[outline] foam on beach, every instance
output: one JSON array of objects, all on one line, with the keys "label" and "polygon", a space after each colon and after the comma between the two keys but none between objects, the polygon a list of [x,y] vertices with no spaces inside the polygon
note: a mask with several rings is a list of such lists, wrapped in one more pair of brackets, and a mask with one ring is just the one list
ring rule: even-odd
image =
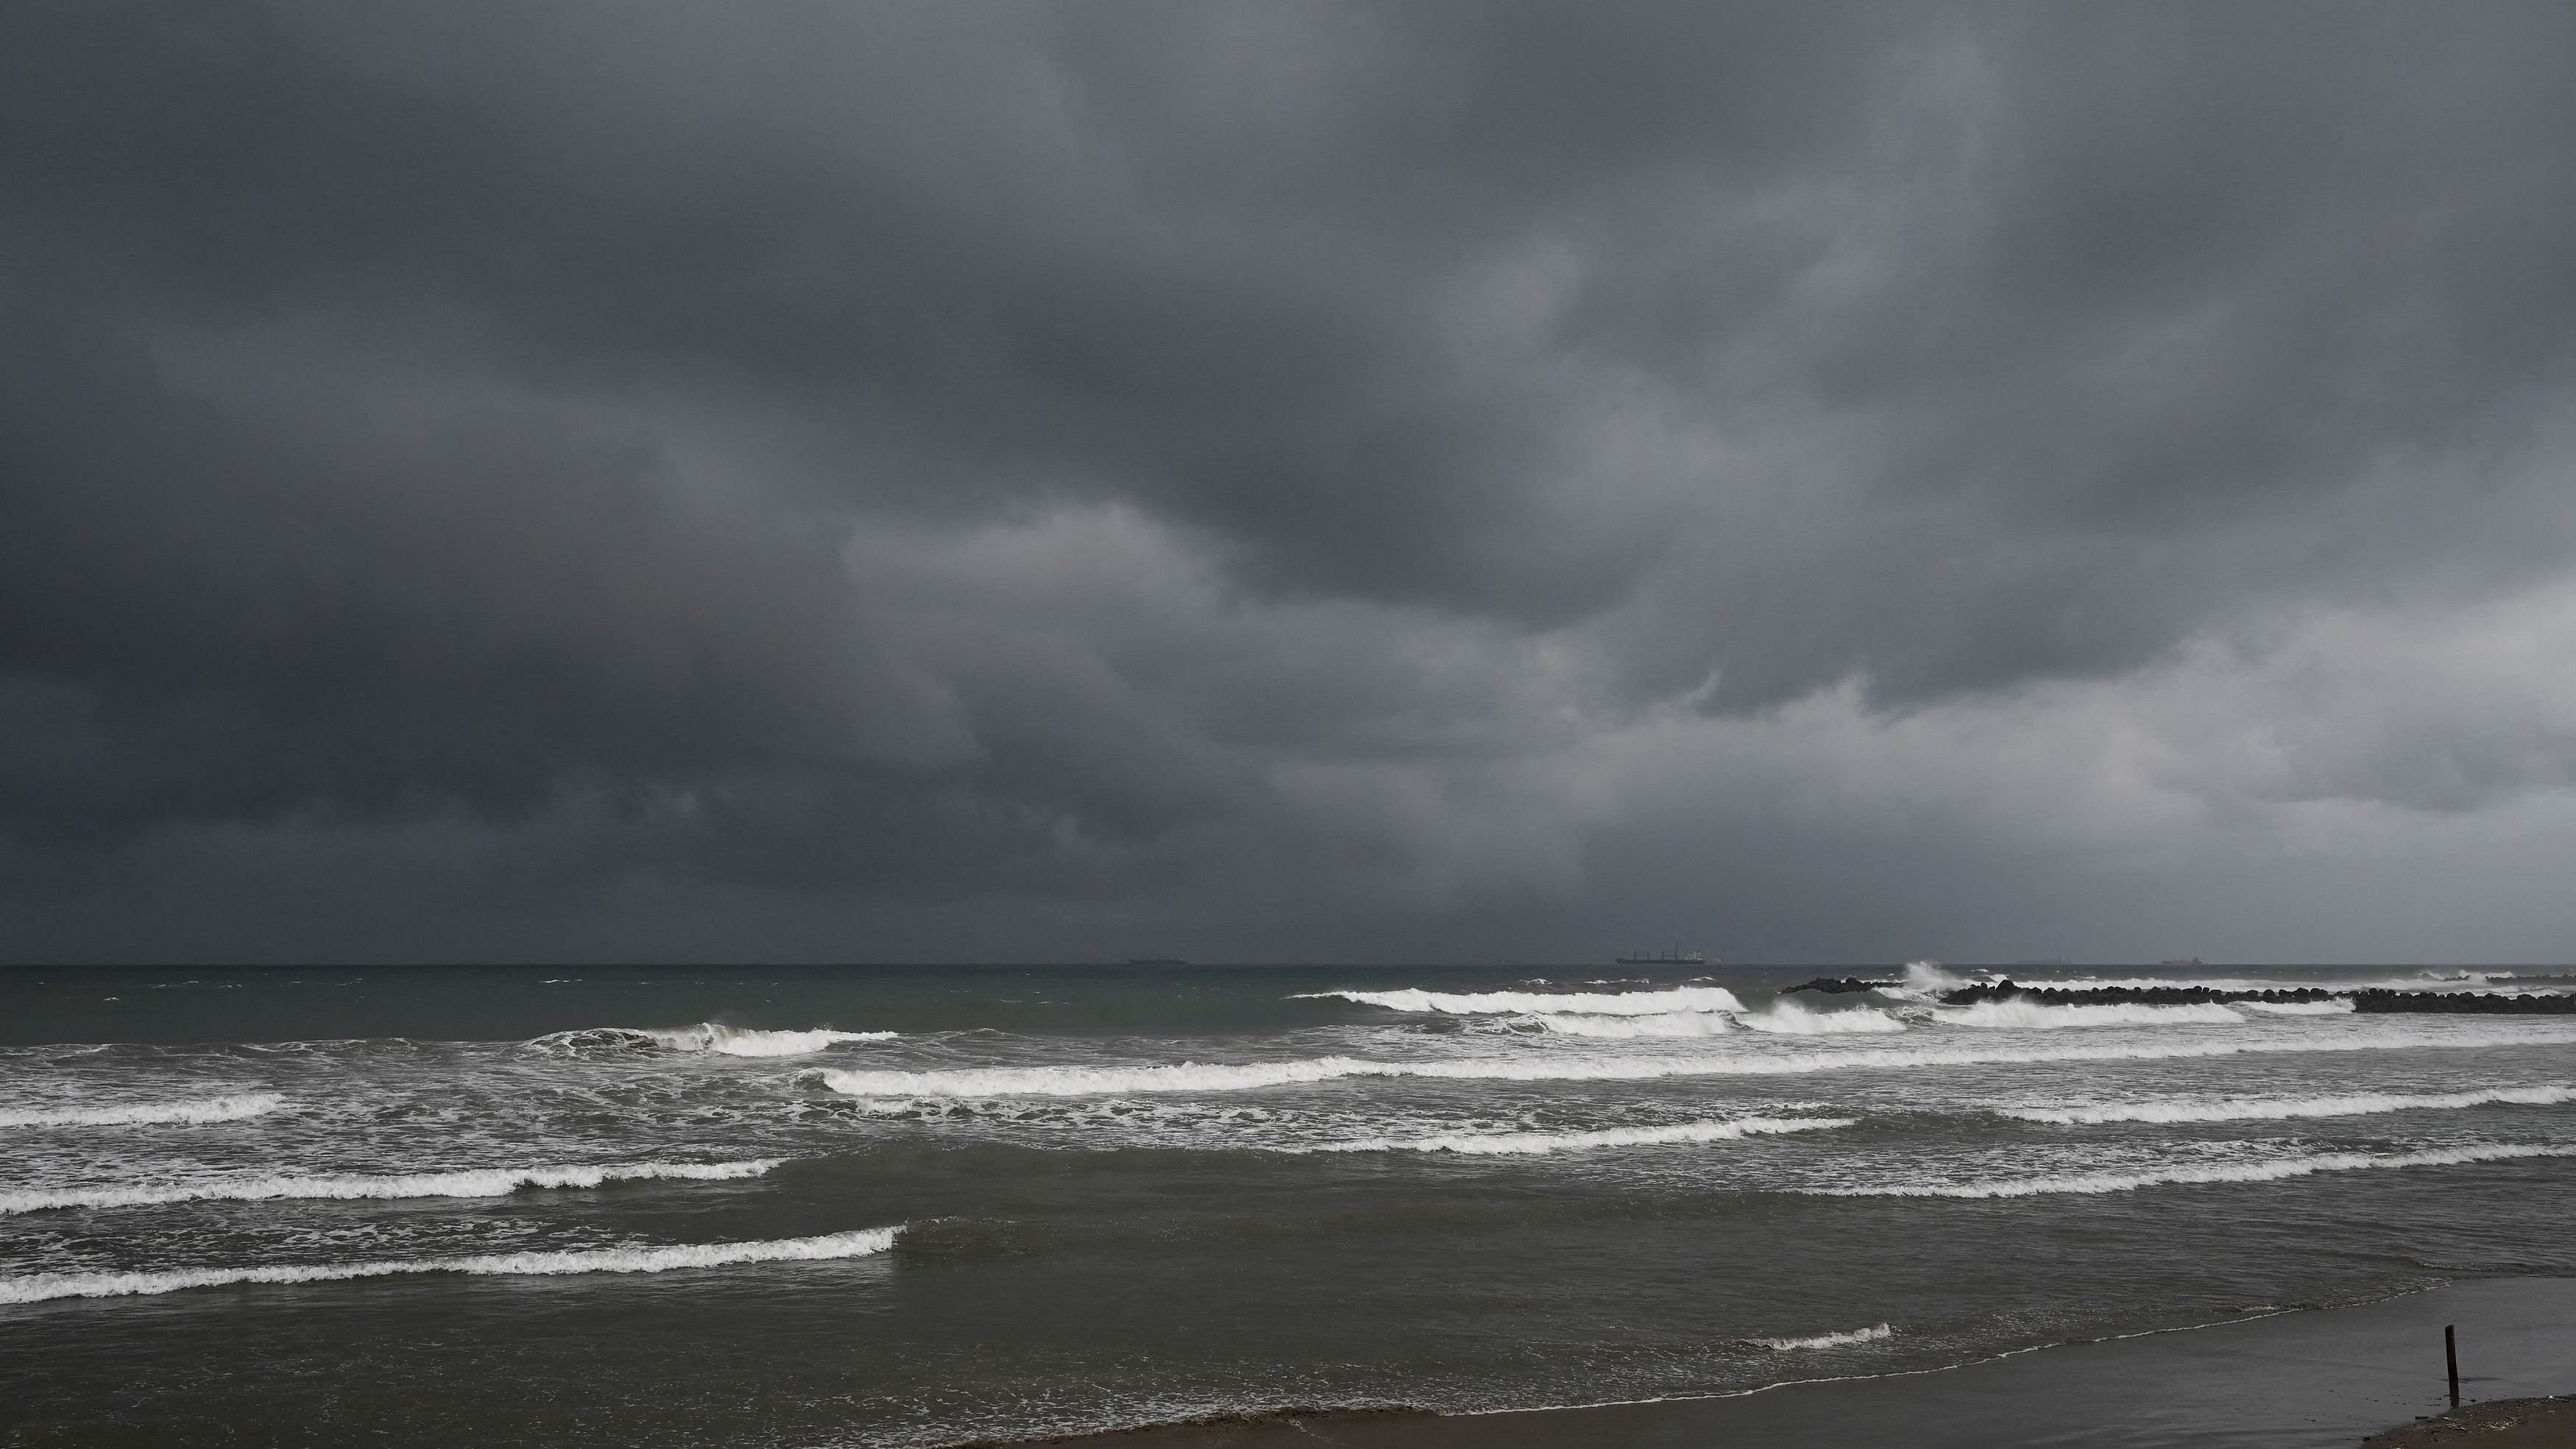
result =
[{"label": "foam on beach", "polygon": [[1772,1338],[1758,1338],[1747,1341],[1775,1351],[1798,1351],[1837,1348],[1890,1338],[1894,1332],[1892,1324],[1882,1323],[1873,1326],[1806,1337]]}]

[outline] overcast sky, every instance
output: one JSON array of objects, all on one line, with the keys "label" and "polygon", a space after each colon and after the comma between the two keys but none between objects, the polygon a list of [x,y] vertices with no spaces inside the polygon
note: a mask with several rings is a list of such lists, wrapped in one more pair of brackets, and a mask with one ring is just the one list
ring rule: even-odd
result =
[{"label": "overcast sky", "polygon": [[1825,5],[1321,3],[242,3],[19,0],[0,9],[0,960],[1590,960],[1651,943],[1739,961],[2576,959],[2576,16],[2567,4]]}]

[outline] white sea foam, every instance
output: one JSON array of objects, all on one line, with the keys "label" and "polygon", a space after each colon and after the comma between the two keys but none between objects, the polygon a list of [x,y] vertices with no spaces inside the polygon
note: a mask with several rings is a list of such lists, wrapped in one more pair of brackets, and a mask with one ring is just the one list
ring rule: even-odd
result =
[{"label": "white sea foam", "polygon": [[195,1201],[262,1201],[280,1199],[378,1199],[503,1196],[523,1188],[590,1188],[617,1181],[657,1180],[722,1181],[762,1176],[784,1160],[775,1158],[704,1164],[655,1162],[600,1165],[552,1165],[375,1176],[283,1174],[227,1177],[159,1183],[103,1185],[73,1188],[0,1190],[0,1215],[68,1208],[105,1208],[159,1205]]},{"label": "white sea foam", "polygon": [[1137,1093],[1237,1091],[1353,1078],[1413,1075],[1411,1064],[1332,1057],[1238,1064],[1187,1063],[1139,1066],[1076,1066],[971,1068],[920,1071],[809,1068],[809,1073],[837,1093],[868,1098],[936,1097],[1079,1096]]},{"label": "white sea foam", "polygon": [[1777,1351],[1791,1351],[1834,1348],[1885,1339],[1894,1335],[1892,1324],[1882,1323],[1870,1327],[1798,1338],[1766,1338],[1747,1340],[1752,1343]]},{"label": "white sea foam", "polygon": [[1906,962],[1903,979],[1903,990],[1909,993],[1928,996],[1959,988],[1967,984],[1964,978],[1942,968],[1939,962],[1927,960]]},{"label": "white sea foam", "polygon": [[2576,1147],[2497,1144],[2391,1154],[2333,1153],[2250,1162],[2181,1165],[2136,1172],[2104,1172],[2045,1177],[1948,1183],[1796,1189],[1812,1195],[1856,1197],[1892,1196],[1987,1199],[2059,1194],[2102,1194],[2168,1185],[2270,1182],[2328,1172],[2468,1164],[2512,1159],[2576,1156]]},{"label": "white sea foam", "polygon": [[2171,1099],[2061,1107],[2001,1109],[2003,1115],[2036,1122],[2077,1125],[2123,1122],[2176,1123],[2290,1119],[2374,1114],[2408,1110],[2464,1109],[2485,1105],[2553,1105],[2576,1101],[2576,1088],[2552,1085],[2520,1088],[2500,1088],[2448,1094],[2366,1094],[2281,1098]]},{"label": "white sea foam", "polygon": [[645,1033],[660,1044],[678,1050],[701,1050],[744,1057],[771,1057],[808,1055],[838,1043],[887,1041],[900,1035],[891,1031],[845,1031],[823,1028],[804,1030],[761,1030],[710,1023],[680,1029],[647,1029]]},{"label": "white sea foam", "polygon": [[1903,1023],[1880,1008],[1861,1006],[1823,1011],[1810,1009],[1795,1000],[1784,996],[1763,1012],[1746,1014],[1738,1019],[1744,1027],[1761,1032],[1786,1035],[1885,1034],[1905,1031]]},{"label": "white sea foam", "polygon": [[2082,1027],[2217,1024],[2243,1024],[2247,1019],[2219,1003],[2171,1005],[2136,1004],[2058,1005],[2010,998],[1977,1002],[1968,1006],[1935,1009],[1930,1016],[1944,1025],[1988,1029],[2056,1029]]},{"label": "white sea foam", "polygon": [[2281,1002],[2243,1001],[2228,1003],[2230,1008],[2280,1016],[2315,1016],[2352,1014],[2355,1010],[2354,1004],[2348,997],[2319,1001]]},{"label": "white sea foam", "polygon": [[2179,1059],[2259,1054],[2529,1046],[2576,1044],[2576,1027],[2534,1025],[2533,1029],[2509,1031],[2410,1030],[2313,1036],[2098,1043],[2062,1046],[1885,1048],[1602,1057],[1535,1051],[1503,1057],[1393,1061],[1337,1056],[1235,1064],[1009,1067],[909,1071],[812,1068],[808,1073],[836,1093],[866,1098],[1056,1096],[1256,1090],[1353,1078],[1538,1081],[1651,1080],[1671,1077],[1797,1075],[1840,1070],[1933,1068],[1986,1064]]},{"label": "white sea foam", "polygon": [[394,1260],[118,1273],[59,1274],[0,1280],[0,1304],[22,1304],[69,1297],[105,1297],[161,1294],[193,1288],[237,1284],[289,1284],[437,1273],[480,1275],[560,1275],[598,1273],[657,1273],[679,1269],[751,1263],[848,1259],[890,1250],[903,1229],[899,1226],[802,1238],[691,1245],[494,1254],[452,1259]]},{"label": "white sea foam", "polygon": [[777,1057],[809,1055],[843,1042],[870,1042],[894,1039],[900,1034],[889,1031],[843,1031],[826,1028],[803,1030],[766,1030],[704,1023],[680,1028],[593,1028],[551,1033],[526,1043],[531,1047],[576,1055],[603,1050],[611,1052],[659,1049],[749,1057]]},{"label": "white sea foam", "polygon": [[1720,1035],[1735,1030],[1735,1016],[1726,1012],[1678,1011],[1640,1016],[1600,1016],[1543,1014],[1528,1019],[1552,1034],[1596,1038],[1688,1038]]},{"label": "white sea foam", "polygon": [[1743,1003],[1730,991],[1721,987],[1685,986],[1655,991],[1610,993],[1505,991],[1464,993],[1443,993],[1410,988],[1387,991],[1340,990],[1301,994],[1293,999],[1339,999],[1410,1013],[1473,1014],[1573,1014],[1627,1016],[1661,1015],[1679,1011],[1742,1011]]},{"label": "white sea foam", "polygon": [[0,1127],[32,1127],[193,1124],[235,1121],[263,1115],[282,1105],[283,1097],[273,1093],[244,1093],[183,1100],[92,1105],[63,1105],[21,1109],[0,1108]]},{"label": "white sea foam", "polygon": [[1603,1129],[1586,1131],[1446,1134],[1411,1138],[1372,1137],[1345,1142],[1280,1149],[1298,1153],[1350,1153],[1400,1151],[1470,1155],[1533,1155],[1623,1147],[1734,1141],[1749,1136],[1778,1135],[1851,1126],[1857,1118],[1747,1118],[1728,1121],[1701,1121],[1653,1127]]}]

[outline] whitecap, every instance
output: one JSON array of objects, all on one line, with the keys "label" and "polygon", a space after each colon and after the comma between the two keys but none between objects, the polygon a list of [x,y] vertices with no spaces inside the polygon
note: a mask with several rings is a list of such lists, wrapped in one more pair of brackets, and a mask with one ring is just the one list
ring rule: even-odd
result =
[{"label": "whitecap", "polygon": [[1800,1075],[1839,1070],[1932,1068],[1987,1064],[2187,1059],[2263,1054],[2562,1045],[2576,1043],[2576,1028],[2535,1023],[2525,1029],[2472,1031],[2410,1030],[2272,1038],[2192,1039],[2032,1047],[1831,1049],[1651,1056],[1592,1056],[1541,1050],[1505,1057],[1395,1061],[1333,1056],[1252,1063],[968,1068],[915,1071],[809,1068],[808,1074],[836,1093],[866,1098],[1064,1096],[1255,1090],[1356,1078],[1531,1081],[1646,1080],[1695,1076]]},{"label": "whitecap", "polygon": [[645,1033],[663,1046],[685,1051],[710,1051],[725,1055],[761,1057],[808,1055],[838,1043],[874,1042],[895,1039],[900,1034],[890,1031],[845,1031],[823,1028],[804,1030],[761,1030],[710,1023],[686,1028],[662,1030],[646,1029]]},{"label": "whitecap", "polygon": [[1907,1028],[1897,1018],[1878,1007],[1862,1006],[1823,1011],[1813,1010],[1785,996],[1763,1012],[1746,1014],[1739,1019],[1744,1027],[1757,1031],[1783,1035],[1883,1034],[1901,1032]]},{"label": "whitecap", "polygon": [[596,1273],[657,1273],[680,1269],[771,1262],[837,1260],[877,1254],[891,1249],[903,1229],[898,1226],[801,1238],[690,1245],[519,1252],[448,1259],[392,1260],[137,1272],[44,1275],[0,1280],[0,1304],[23,1304],[70,1297],[105,1297],[162,1294],[192,1288],[241,1284],[287,1284],[440,1273],[475,1275],[562,1275]]},{"label": "whitecap", "polygon": [[770,1030],[735,1027],[715,1022],[675,1028],[600,1027],[550,1033],[525,1043],[528,1047],[577,1055],[598,1051],[614,1052],[659,1049],[749,1057],[807,1056],[839,1043],[873,1042],[896,1039],[900,1033],[889,1031],[844,1031],[827,1028],[800,1030]]},{"label": "whitecap", "polygon": [[2170,1185],[2250,1183],[2275,1181],[2328,1172],[2457,1165],[2516,1159],[2576,1156],[2576,1147],[2497,1144],[2390,1154],[2332,1153],[2249,1162],[2185,1165],[2134,1172],[2103,1172],[2044,1177],[1947,1183],[1793,1189],[1811,1195],[1851,1197],[1922,1197],[1993,1199],[2056,1194],[2103,1194]]},{"label": "whitecap", "polygon": [[1334,1056],[1239,1064],[1180,1063],[1167,1065],[1010,1067],[949,1069],[923,1071],[808,1068],[810,1074],[836,1093],[866,1098],[1044,1096],[1081,1096],[1135,1093],[1245,1090],[1369,1076],[1401,1076],[1413,1073],[1410,1065]]},{"label": "whitecap", "polygon": [[2018,998],[1980,1001],[1969,1006],[1940,1008],[1931,1012],[1932,1019],[1944,1025],[1986,1029],[2054,1029],[2109,1026],[2243,1024],[2247,1018],[2218,1003],[2163,1005],[2127,1003],[2111,1004],[2051,1004]]},{"label": "whitecap", "polygon": [[2486,1105],[2553,1105],[2576,1101],[2576,1088],[2555,1085],[2520,1088],[2499,1088],[2447,1094],[2360,1094],[2281,1098],[2174,1099],[2103,1103],[2058,1107],[2000,1108],[2002,1115],[2035,1122],[2074,1125],[2088,1125],[2123,1122],[2178,1123],[2290,1119],[2378,1114],[2398,1111],[2462,1109]]},{"label": "whitecap", "polygon": [[1715,1036],[1734,1030],[1734,1017],[1731,1013],[1681,1011],[1639,1016],[1601,1016],[1542,1014],[1527,1020],[1552,1034],[1596,1038],[1685,1038]]},{"label": "whitecap", "polygon": [[73,1188],[0,1190],[0,1215],[69,1208],[107,1208],[162,1205],[196,1201],[261,1201],[281,1199],[336,1199],[340,1200],[503,1196],[524,1188],[556,1189],[597,1187],[611,1182],[648,1180],[729,1181],[764,1175],[784,1160],[776,1158],[706,1164],[655,1162],[597,1165],[550,1165],[388,1175],[268,1174],[153,1183],[110,1184]]},{"label": "whitecap", "polygon": [[273,1093],[245,1093],[182,1100],[31,1108],[0,1108],[0,1127],[37,1127],[192,1124],[236,1121],[263,1115],[282,1105],[283,1097]]},{"label": "whitecap", "polygon": [[1778,1135],[1851,1126],[1858,1118],[1747,1118],[1722,1121],[1701,1121],[1659,1126],[1550,1132],[1458,1133],[1409,1138],[1374,1137],[1336,1143],[1276,1149],[1293,1153],[1355,1153],[1401,1151],[1471,1155],[1533,1155],[1623,1147],[1707,1143],[1736,1140],[1749,1136]]},{"label": "whitecap", "polygon": [[1290,999],[1339,999],[1409,1013],[1472,1014],[1573,1014],[1626,1016],[1657,1015],[1680,1011],[1741,1011],[1742,1003],[1729,989],[1710,986],[1686,986],[1657,991],[1603,993],[1506,991],[1463,993],[1445,993],[1409,988],[1387,991],[1339,990],[1301,994]]}]

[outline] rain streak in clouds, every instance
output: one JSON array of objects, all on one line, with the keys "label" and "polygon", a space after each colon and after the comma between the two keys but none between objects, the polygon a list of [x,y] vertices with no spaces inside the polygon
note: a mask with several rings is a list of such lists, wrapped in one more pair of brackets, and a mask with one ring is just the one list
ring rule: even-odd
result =
[{"label": "rain streak in clouds", "polygon": [[0,14],[0,934],[21,959],[190,958],[1563,958],[1672,939],[1732,959],[2003,958],[2564,959],[2576,810],[2574,413],[2576,20],[2563,6],[1161,5],[1157,6],[36,4]]}]

